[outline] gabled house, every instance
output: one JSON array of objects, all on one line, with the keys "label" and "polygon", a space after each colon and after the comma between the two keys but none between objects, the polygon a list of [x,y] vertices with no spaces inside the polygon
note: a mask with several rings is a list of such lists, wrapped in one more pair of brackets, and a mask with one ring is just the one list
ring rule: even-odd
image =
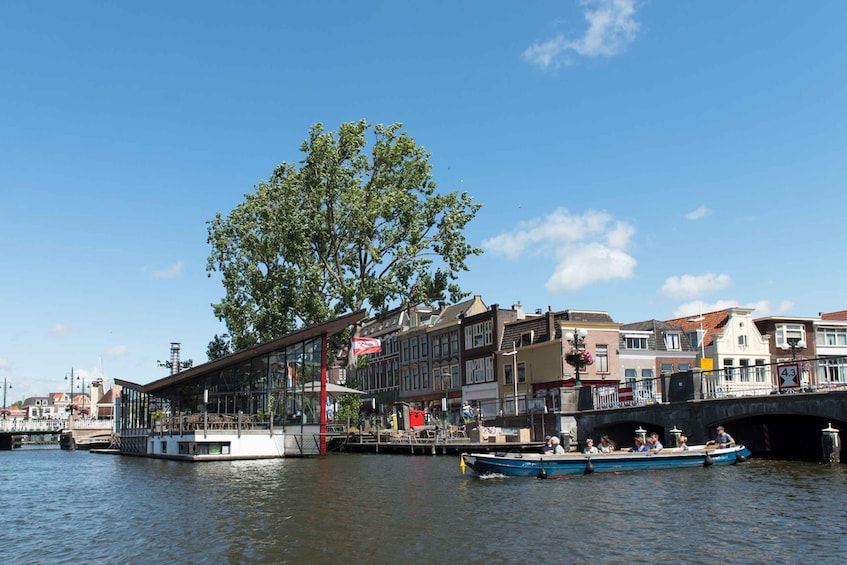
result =
[{"label": "gabled house", "polygon": [[[578,381],[575,368],[566,363],[566,355],[574,349],[574,344],[567,341],[568,333],[579,334],[579,330],[585,330],[585,337],[580,347],[589,352],[594,360],[592,364],[580,369],[579,382],[580,386],[614,384],[620,381],[620,367],[617,352],[620,324],[613,321],[607,312],[576,310],[553,311],[547,312],[506,324],[499,354],[498,380],[500,384],[501,409],[505,415],[517,415],[526,411],[560,411],[574,400],[572,392]],[[571,389],[567,394],[569,401],[565,400],[564,389]]]},{"label": "gabled house", "polygon": [[513,305],[512,309],[502,309],[495,303],[487,311],[462,317],[463,338],[461,343],[463,364],[462,371],[464,401],[471,404],[481,416],[497,414],[499,407],[499,391],[496,367],[505,324],[515,321],[522,312],[519,304]]},{"label": "gabled house", "polygon": [[762,393],[772,390],[775,385],[772,377],[770,339],[759,331],[752,317],[753,308],[732,307],[719,311],[704,313],[699,316],[665,320],[668,324],[679,327],[693,339],[700,350],[700,366],[703,370],[707,396],[739,396]]},{"label": "gabled house", "polygon": [[620,329],[620,339],[618,344],[619,356],[625,382],[641,400],[658,402],[664,393],[662,375],[688,371],[696,364],[697,353],[691,343],[688,333],[681,328],[668,323],[654,319],[622,325]]},{"label": "gabled house", "polygon": [[461,337],[463,333],[462,323],[464,318],[474,316],[489,310],[478,294],[473,297],[460,303],[444,307],[428,331],[428,343],[430,350],[430,374],[433,395],[445,401],[448,418],[457,422],[460,418],[462,402],[462,358]]}]

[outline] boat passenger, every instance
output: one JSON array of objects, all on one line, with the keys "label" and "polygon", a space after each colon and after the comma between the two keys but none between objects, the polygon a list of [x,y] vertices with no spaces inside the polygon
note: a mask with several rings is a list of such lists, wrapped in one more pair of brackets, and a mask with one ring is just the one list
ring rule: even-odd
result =
[{"label": "boat passenger", "polygon": [[687,436],[681,435],[678,440],[678,448],[684,451],[688,451],[689,450],[689,446],[687,444],[688,439]]},{"label": "boat passenger", "polygon": [[600,453],[610,453],[615,450],[615,446],[611,439],[610,439],[608,435],[603,435],[601,438],[601,442],[599,448]]},{"label": "boat passenger", "polygon": [[595,446],[592,438],[588,438],[586,441],[586,445],[582,452],[585,454],[597,454],[599,451],[597,447]]},{"label": "boat passenger", "polygon": [[663,450],[663,446],[659,440],[658,434],[654,432],[649,437],[647,443],[647,451],[654,453],[658,453]]},{"label": "boat passenger", "polygon": [[555,436],[551,438],[551,443],[553,446],[555,455],[561,455],[565,454],[564,448],[560,444],[559,438]]},{"label": "boat passenger", "polygon": [[634,446],[627,451],[638,452],[646,452],[647,448],[644,443],[644,439],[640,436],[636,436],[634,439]]},{"label": "boat passenger", "polygon": [[706,446],[710,447],[714,446],[719,448],[723,448],[732,446],[736,444],[736,443],[732,436],[725,432],[725,428],[722,426],[717,426],[717,435],[715,440],[711,440],[707,442]]},{"label": "boat passenger", "polygon": [[549,435],[545,437],[545,443],[543,447],[542,448],[542,454],[552,454],[555,450],[552,444],[552,439]]}]

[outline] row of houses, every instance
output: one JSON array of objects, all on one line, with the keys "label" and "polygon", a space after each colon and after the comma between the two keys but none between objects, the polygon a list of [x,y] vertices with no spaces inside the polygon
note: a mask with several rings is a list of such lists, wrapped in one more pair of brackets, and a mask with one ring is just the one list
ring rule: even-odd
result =
[{"label": "row of houses", "polygon": [[[370,354],[352,376],[367,394],[364,405],[379,414],[387,414],[397,402],[455,420],[467,403],[485,417],[539,411],[559,411],[575,400],[579,389],[589,387],[596,392],[610,387],[631,389],[644,402],[660,400],[665,376],[702,368],[717,395],[765,394],[778,388],[775,367],[796,358],[802,386],[847,382],[847,311],[820,314],[815,318],[775,317],[754,318],[752,308],[734,307],[695,316],[661,321],[653,319],[626,324],[614,321],[607,311],[572,310],[524,312],[520,303],[508,309],[485,304],[479,295],[460,303],[439,308],[422,306],[397,309],[364,325],[361,336],[381,339],[381,352]],[[589,352],[593,362],[577,371],[566,358],[576,348]]]},{"label": "row of houses", "polygon": [[72,413],[77,416],[99,419],[114,417],[116,397],[119,397],[119,389],[114,386],[106,389],[102,379],[97,379],[90,387],[91,394],[85,393],[72,393],[64,392],[50,393],[46,396],[36,396],[26,398],[19,408],[11,407],[5,410],[5,416],[15,419],[66,419]]}]

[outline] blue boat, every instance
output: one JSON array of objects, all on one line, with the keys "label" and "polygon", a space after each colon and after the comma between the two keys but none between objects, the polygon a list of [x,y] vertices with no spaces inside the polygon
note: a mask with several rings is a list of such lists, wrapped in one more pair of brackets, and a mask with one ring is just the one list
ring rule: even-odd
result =
[{"label": "blue boat", "polygon": [[465,465],[481,476],[490,475],[543,478],[570,475],[579,475],[595,473],[625,472],[696,467],[706,467],[714,465],[730,465],[745,461],[752,454],[744,445],[734,445],[726,448],[714,448],[703,446],[692,446],[687,450],[672,448],[665,449],[658,453],[642,452],[638,453],[621,451],[594,454],[568,453],[561,455],[533,454],[510,452],[482,453],[466,453],[462,454],[460,463],[464,472]]}]

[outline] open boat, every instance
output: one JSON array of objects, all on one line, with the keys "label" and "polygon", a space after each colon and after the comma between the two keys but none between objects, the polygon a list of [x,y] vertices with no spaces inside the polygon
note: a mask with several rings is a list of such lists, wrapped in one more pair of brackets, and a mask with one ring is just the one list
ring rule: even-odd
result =
[{"label": "open boat", "polygon": [[647,470],[699,467],[715,465],[729,465],[744,461],[750,456],[751,452],[744,445],[736,445],[724,448],[709,448],[701,446],[691,446],[687,451],[676,448],[667,448],[658,453],[641,452],[637,453],[621,451],[594,454],[568,453],[561,455],[531,454],[514,452],[478,453],[462,454],[460,463],[464,473],[464,466],[469,467],[479,475],[496,475],[545,478],[557,476],[612,472],[625,472]]}]

